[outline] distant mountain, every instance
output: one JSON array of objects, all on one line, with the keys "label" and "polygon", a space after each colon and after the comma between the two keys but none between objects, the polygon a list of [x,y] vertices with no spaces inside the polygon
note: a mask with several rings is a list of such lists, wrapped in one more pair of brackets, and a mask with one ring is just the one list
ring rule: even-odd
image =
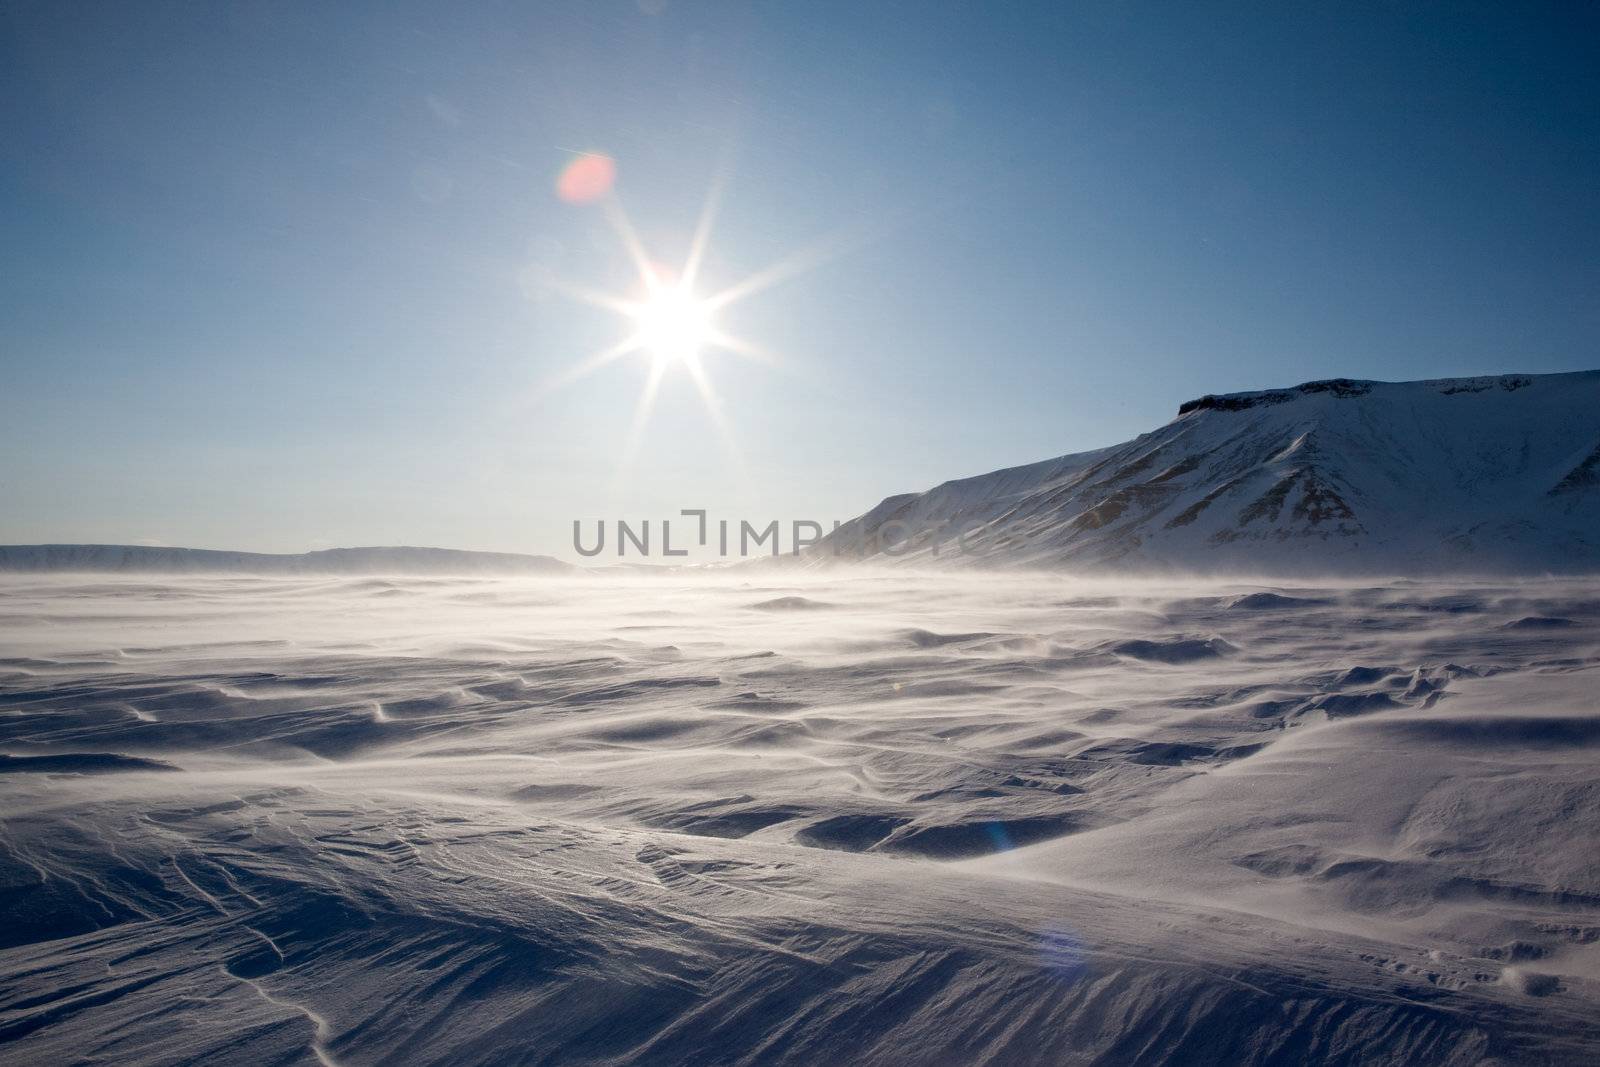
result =
[{"label": "distant mountain", "polygon": [[0,572],[116,572],[176,574],[323,575],[549,575],[576,572],[577,568],[548,556],[407,547],[341,548],[297,554],[270,554],[179,548],[119,545],[0,545]]},{"label": "distant mountain", "polygon": [[[1174,421],[1124,444],[946,483],[928,492],[890,497],[808,552],[810,562],[863,556],[881,562],[931,560],[938,529],[941,562],[1026,564],[1102,569],[1291,574],[1600,571],[1600,371],[1390,383],[1339,379],[1262,392],[1210,395],[1182,404]],[[969,529],[964,553],[955,542],[955,530]]]}]

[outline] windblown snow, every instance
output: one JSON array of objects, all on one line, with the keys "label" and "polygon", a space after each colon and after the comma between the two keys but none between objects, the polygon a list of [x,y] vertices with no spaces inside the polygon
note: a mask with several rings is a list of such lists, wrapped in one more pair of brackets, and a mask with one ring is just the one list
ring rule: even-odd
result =
[{"label": "windblown snow", "polygon": [[1121,445],[946,483],[928,492],[890,497],[809,552],[810,560],[857,559],[1023,564],[1142,572],[1319,574],[1592,573],[1600,569],[1600,371],[1390,383],[1339,379],[1279,390],[1206,397],[1183,404],[1173,422]]},{"label": "windblown snow", "polygon": [[[15,1064],[944,1064],[1589,1063],[1600,1061],[1600,708],[1600,583],[1588,581],[1153,582],[860,570],[524,579],[4,575],[0,586],[0,1058]],[[1015,477],[1082,488],[1149,455],[1147,482],[1196,454],[1240,457],[1224,530],[1257,493],[1310,469],[1371,533],[1377,489],[1298,455],[1332,453],[1333,414],[1300,429],[1295,399],[1230,412],[1220,400],[1131,452]],[[1554,434],[1530,445],[1515,484],[1553,491],[1583,467],[1581,434],[1558,456]],[[1367,465],[1397,472],[1468,440],[1464,434]],[[1446,478],[1416,512],[1457,509],[1473,487]],[[1243,460],[1290,431],[1311,437],[1278,459]],[[1445,396],[1396,401],[1436,428]],[[1280,525],[1309,497],[1303,473],[1283,495]],[[1185,514],[1200,486],[1185,485],[1161,514]]]},{"label": "windblown snow", "polygon": [[519,575],[566,573],[576,568],[548,556],[395,546],[329,549],[297,554],[278,554],[135,545],[53,544],[49,545],[0,545],[0,572],[61,573],[225,574],[301,576],[312,575]]}]

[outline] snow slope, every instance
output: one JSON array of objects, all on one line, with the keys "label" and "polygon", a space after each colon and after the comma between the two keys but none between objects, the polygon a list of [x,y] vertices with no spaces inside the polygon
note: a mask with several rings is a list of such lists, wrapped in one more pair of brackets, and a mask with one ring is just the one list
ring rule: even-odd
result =
[{"label": "snow slope", "polygon": [[171,574],[328,575],[398,574],[403,575],[502,575],[567,573],[576,569],[552,557],[504,553],[476,552],[434,548],[396,547],[341,548],[297,554],[279,554],[125,545],[0,545],[0,571],[81,573],[112,572]]},{"label": "snow slope", "polygon": [[1173,422],[1122,445],[946,483],[926,493],[891,497],[811,550],[808,559],[944,560],[1096,568],[1244,573],[1415,573],[1586,572],[1600,571],[1600,371],[1393,383],[1341,380],[1308,383],[1291,389],[1206,397],[1184,404]]}]

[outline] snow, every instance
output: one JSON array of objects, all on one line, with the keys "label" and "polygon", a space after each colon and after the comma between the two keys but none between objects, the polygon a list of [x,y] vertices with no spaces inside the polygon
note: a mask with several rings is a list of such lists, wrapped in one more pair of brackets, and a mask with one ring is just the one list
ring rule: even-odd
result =
[{"label": "snow", "polygon": [[488,574],[513,575],[562,573],[575,568],[551,557],[432,548],[398,547],[338,548],[295,554],[276,554],[149,546],[60,544],[0,546],[0,572],[96,572],[275,575],[349,575],[372,574],[431,575]]},{"label": "snow", "polygon": [[[1593,774],[1600,735],[1600,582],[1585,579],[1264,581],[863,568],[496,577],[0,574],[0,1052],[7,1062],[430,1064],[1584,1063],[1600,1060],[1600,785]],[[1564,459],[1540,436],[1520,463],[1515,484],[1560,481]],[[1460,455],[1471,439],[1430,435],[1386,470]],[[1297,396],[1261,409],[1278,416],[1344,398]],[[1253,414],[1208,407],[1183,416],[1210,439],[1209,417]],[[1434,399],[1395,400],[1432,428]],[[1015,479],[1075,477],[1078,463]],[[1438,499],[1458,502],[1462,486],[1442,479]]]},{"label": "snow", "polygon": [[[926,493],[891,497],[810,552],[811,563],[864,558],[900,563],[1019,564],[1086,570],[1278,575],[1581,573],[1600,572],[1600,371],[1391,383],[1339,380],[1280,390],[1206,397],[1184,404],[1173,422],[1122,445],[946,483]],[[965,553],[955,539],[966,531]]]}]

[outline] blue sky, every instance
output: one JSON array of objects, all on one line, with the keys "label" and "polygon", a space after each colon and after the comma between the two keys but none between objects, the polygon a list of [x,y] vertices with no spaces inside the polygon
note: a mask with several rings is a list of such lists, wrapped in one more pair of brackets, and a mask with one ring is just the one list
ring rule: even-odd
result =
[{"label": "blue sky", "polygon": [[[891,493],[1125,439],[1167,420],[1188,397],[1338,376],[1396,379],[1600,367],[1600,23],[1577,5],[1229,5],[1210,12],[1157,4],[592,3],[563,4],[6,4],[0,29],[0,541],[141,541],[275,551],[392,542],[569,554],[572,519],[667,516],[686,506],[753,518],[849,518]],[[622,291],[634,275],[602,208],[564,203],[552,193],[558,171],[586,149],[617,160],[617,195],[654,257],[681,258],[714,175],[727,177],[702,287],[724,286],[805,249],[831,248],[807,270],[725,309],[724,325],[782,357],[775,367],[712,351],[702,361],[726,414],[721,433],[685,373],[668,373],[632,463],[622,453],[650,361],[625,357],[558,391],[544,385],[627,330],[624,321],[529,281],[543,270],[576,285]]]}]

